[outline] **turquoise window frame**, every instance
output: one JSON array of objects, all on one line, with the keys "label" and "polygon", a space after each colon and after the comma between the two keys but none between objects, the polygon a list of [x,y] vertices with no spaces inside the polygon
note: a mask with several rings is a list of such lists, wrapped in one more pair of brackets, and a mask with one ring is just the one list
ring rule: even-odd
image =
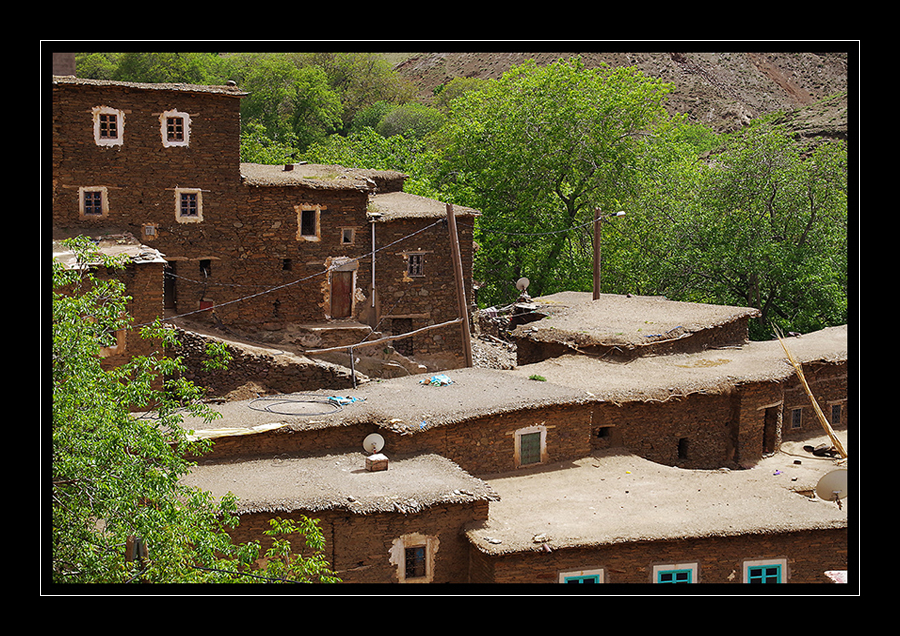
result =
[{"label": "turquoise window frame", "polygon": [[752,565],[747,567],[747,582],[752,584],[755,583],[782,583],[782,568],[781,564],[774,564],[762,564]]},{"label": "turquoise window frame", "polygon": [[578,584],[593,583],[600,584],[600,574],[592,574],[590,575],[578,575],[566,576],[562,579],[565,584]]},{"label": "turquoise window frame", "polygon": [[667,584],[668,583],[676,584],[693,582],[693,571],[690,569],[673,569],[669,570],[661,570],[657,572],[657,583]]}]

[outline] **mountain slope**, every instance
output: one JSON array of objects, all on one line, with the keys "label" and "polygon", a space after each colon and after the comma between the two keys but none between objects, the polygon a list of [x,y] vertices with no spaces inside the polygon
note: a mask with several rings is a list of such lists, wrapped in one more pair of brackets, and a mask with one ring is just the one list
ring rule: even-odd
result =
[{"label": "mountain slope", "polygon": [[644,53],[610,52],[553,53],[548,52],[474,52],[412,53],[395,65],[396,70],[415,84],[423,101],[429,101],[435,88],[456,77],[499,78],[505,70],[531,59],[543,66],[578,54],[589,68],[605,63],[614,66],[635,66],[647,75],[674,83],[675,89],[669,100],[670,111],[687,114],[692,121],[707,125],[718,131],[733,130],[762,115],[778,111],[790,112],[805,134],[847,138],[847,114],[848,65],[852,63],[849,52],[654,52]]}]

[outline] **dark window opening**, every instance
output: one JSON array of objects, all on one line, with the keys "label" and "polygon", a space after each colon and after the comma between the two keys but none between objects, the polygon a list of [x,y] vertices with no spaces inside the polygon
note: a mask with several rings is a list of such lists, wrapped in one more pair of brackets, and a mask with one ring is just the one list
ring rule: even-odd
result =
[{"label": "dark window opening", "polygon": [[204,260],[200,260],[200,273],[205,277],[211,276],[211,260],[207,259],[202,259]]},{"label": "dark window opening", "polygon": [[98,191],[84,191],[84,215],[102,215],[103,211],[102,206],[102,192]]},{"label": "dark window opening", "polygon": [[425,546],[414,546],[405,549],[405,578],[420,578],[426,576],[426,553]]},{"label": "dark window opening", "polygon": [[168,141],[173,141],[177,142],[184,141],[184,120],[180,117],[169,117],[166,124],[167,138]]},{"label": "dark window opening", "polygon": [[678,441],[678,459],[688,459],[688,438],[680,438]]},{"label": "dark window opening", "polygon": [[316,210],[301,210],[301,224],[300,231],[302,236],[307,237],[317,237],[316,224]]},{"label": "dark window opening", "polygon": [[293,264],[292,259],[287,258],[289,259],[283,259],[282,262],[282,270],[285,271],[291,271],[293,268]]},{"label": "dark window opening", "polygon": [[199,215],[199,210],[198,197],[197,193],[181,193],[181,198],[180,215],[183,216],[195,217]]},{"label": "dark window opening", "polygon": [[117,115],[115,114],[99,114],[99,136],[103,139],[118,139]]},{"label": "dark window opening", "polygon": [[408,276],[424,276],[424,254],[408,254]]}]

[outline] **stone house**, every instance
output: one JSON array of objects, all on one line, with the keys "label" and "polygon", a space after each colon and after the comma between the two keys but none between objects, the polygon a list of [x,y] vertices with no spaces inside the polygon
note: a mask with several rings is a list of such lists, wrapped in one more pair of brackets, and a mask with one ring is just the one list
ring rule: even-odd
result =
[{"label": "stone house", "polygon": [[[127,311],[136,325],[151,323],[162,314],[163,300],[162,279],[166,262],[158,251],[141,244],[129,235],[107,236],[96,243],[95,249],[102,254],[122,260],[124,265],[121,269],[103,267],[98,264],[81,264],[76,261],[74,253],[67,248],[55,242],[53,246],[53,259],[68,268],[89,267],[93,276],[100,280],[115,278],[124,284],[124,294],[128,297]],[[104,368],[118,366],[133,356],[150,356],[157,348],[159,343],[142,337],[138,329],[126,329],[116,333],[116,345],[100,351]]]},{"label": "stone house", "polygon": [[[282,328],[286,325],[356,324],[369,333],[374,327],[397,330],[439,324],[459,316],[445,205],[401,192],[405,176],[395,172],[306,165],[264,166],[240,162],[240,98],[246,94],[236,87],[124,83],[54,76],[52,84],[52,222],[54,239],[81,234],[98,237],[128,233],[166,258],[165,309],[168,316],[187,316],[243,331]],[[451,326],[404,343],[410,354],[420,354],[450,365],[464,356],[458,326]],[[471,304],[472,231],[464,229],[459,238],[467,299]],[[473,209],[455,208],[460,219],[477,214]],[[349,330],[350,344],[358,339],[358,331]],[[306,345],[317,347],[314,336]]]},{"label": "stone house", "polygon": [[[217,405],[222,418],[212,425],[185,422],[197,435],[214,440],[213,453],[202,458],[187,482],[218,494],[231,491],[241,500],[241,523],[235,534],[241,540],[257,536],[270,517],[302,514],[319,519],[327,539],[335,540],[329,557],[344,582],[554,583],[559,582],[651,583],[673,577],[692,582],[737,584],[773,571],[781,582],[829,582],[825,572],[848,568],[847,509],[814,496],[817,479],[842,463],[796,454],[799,443],[822,432],[819,422],[807,417],[787,436],[782,412],[809,408],[798,399],[797,379],[776,342],[761,342],[690,353],[640,357],[623,364],[582,355],[562,356],[508,371],[470,368],[447,371],[450,384],[423,382],[420,376],[370,382],[336,396],[355,398],[343,406],[327,406],[336,395],[320,391]],[[846,328],[836,328],[790,340],[819,403],[840,406],[829,410],[836,430],[846,430]],[[374,432],[382,437],[388,470],[370,472],[361,442]],[[397,557],[398,544],[423,558],[426,568],[410,575]],[[768,435],[776,450],[765,448]]]}]

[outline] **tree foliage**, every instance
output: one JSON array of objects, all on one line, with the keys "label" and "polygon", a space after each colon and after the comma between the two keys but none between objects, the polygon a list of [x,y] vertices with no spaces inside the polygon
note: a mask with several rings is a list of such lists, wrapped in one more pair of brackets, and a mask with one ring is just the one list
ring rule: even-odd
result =
[{"label": "tree foliage", "polygon": [[486,303],[508,301],[512,283],[523,275],[530,278],[535,295],[562,290],[572,282],[572,273],[582,270],[591,251],[590,224],[595,208],[614,210],[633,194],[637,182],[635,169],[644,151],[646,135],[667,118],[664,101],[671,87],[634,69],[601,67],[588,70],[578,58],[539,67],[531,61],[509,71],[499,80],[487,82],[482,89],[467,91],[451,103],[450,119],[439,135],[442,155],[439,178],[449,196],[463,198],[483,213],[476,235],[481,250],[477,275],[487,283],[482,293]]},{"label": "tree foliage", "polygon": [[[93,271],[121,265],[92,251],[86,238],[66,243],[77,253],[80,266],[72,269],[53,261],[52,340],[52,443],[49,490],[52,515],[50,532],[51,574],[53,583],[173,583],[246,581],[245,574],[267,576],[267,571],[255,572],[254,561],[260,552],[260,544],[234,545],[226,531],[237,523],[235,497],[228,495],[216,501],[209,493],[184,485],[180,480],[194,465],[185,457],[204,453],[208,443],[192,440],[180,425],[186,413],[208,420],[216,416],[202,401],[203,390],[184,380],[182,361],[161,356],[137,356],[119,367],[105,369],[98,354],[118,330],[130,328],[123,284],[114,278],[100,278]],[[313,536],[318,528],[310,522],[297,527],[306,534],[316,552],[309,558],[282,560],[276,576],[296,581],[333,580],[321,556],[321,536]],[[156,324],[142,328],[145,336],[159,341],[162,347],[172,343],[173,331]],[[214,365],[226,362],[220,349]]]},{"label": "tree foliage", "polygon": [[666,100],[673,87],[631,68],[586,68],[577,57],[540,68],[532,61],[511,69],[498,80],[457,78],[436,89],[432,106],[415,103],[413,89],[375,53],[313,53],[141,54],[79,54],[79,67],[101,76],[138,81],[236,81],[251,92],[242,105],[242,160],[267,164],[299,160],[406,172],[406,191],[481,210],[476,230],[475,276],[483,285],[478,297],[481,305],[504,304],[516,297],[515,280],[527,275],[534,295],[566,289],[588,291],[592,284],[594,209],[606,214],[624,210],[627,216],[602,223],[602,292],[664,295],[673,299],[757,307],[762,313],[751,334],[765,338],[773,326],[803,332],[847,321],[847,146],[834,142],[806,149],[784,129],[767,120],[720,138],[707,129],[666,113]]}]

